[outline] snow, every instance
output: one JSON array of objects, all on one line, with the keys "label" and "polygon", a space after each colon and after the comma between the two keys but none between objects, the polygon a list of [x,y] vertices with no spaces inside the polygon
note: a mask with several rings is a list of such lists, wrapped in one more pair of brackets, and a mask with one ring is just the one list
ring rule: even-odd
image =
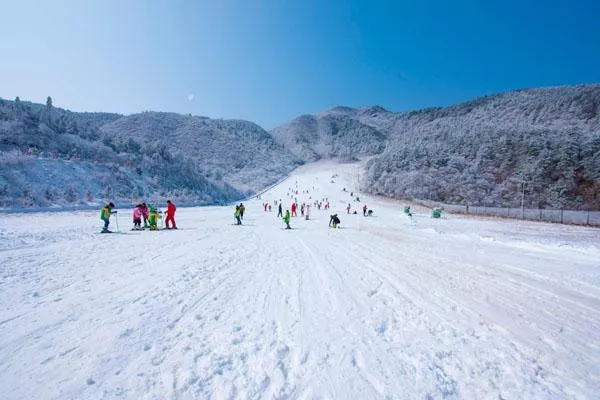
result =
[{"label": "snow", "polygon": [[[403,203],[360,195],[375,216],[346,215],[345,208],[357,186],[358,166],[322,162],[302,167],[278,185],[247,203],[243,226],[233,226],[233,207],[179,208],[176,218],[180,230],[132,232],[129,210],[118,210],[119,226],[123,234],[99,235],[98,212],[5,214],[0,225],[0,391],[2,399],[282,399],[422,399],[575,399],[596,397],[600,391],[600,253],[598,229],[519,221],[446,215],[441,219],[431,219],[428,210],[415,207],[412,220],[402,214]],[[311,209],[311,219],[292,218],[292,230],[285,230],[272,200],[281,199],[289,206],[288,191],[298,184],[298,201],[328,197],[332,211]],[[330,212],[340,214],[341,230],[327,227]],[[269,200],[274,211],[263,212],[262,203]],[[364,203],[351,202],[357,210]]]}]

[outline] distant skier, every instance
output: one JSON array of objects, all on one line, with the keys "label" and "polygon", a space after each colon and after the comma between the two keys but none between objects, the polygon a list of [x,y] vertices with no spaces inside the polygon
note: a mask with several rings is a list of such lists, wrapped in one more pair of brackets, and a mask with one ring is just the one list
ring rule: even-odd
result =
[{"label": "distant skier", "polygon": [[137,204],[133,210],[132,214],[134,227],[133,229],[136,230],[141,230],[142,214],[142,204]]},{"label": "distant skier", "polygon": [[286,210],[284,217],[283,215],[283,220],[286,225],[286,228],[284,229],[291,229],[290,224],[290,211],[288,210]]},{"label": "distant skier", "polygon": [[171,229],[170,225],[169,227],[169,222],[173,223],[172,224],[172,229],[177,229],[177,228],[174,217],[175,216],[176,208],[175,204],[173,203],[169,200],[167,200],[167,206],[166,217],[165,221],[166,229]]},{"label": "distant skier", "polygon": [[236,225],[240,225],[242,224],[241,217],[241,213],[240,206],[238,205],[236,205],[234,215],[234,217],[236,221]]},{"label": "distant skier", "polygon": [[111,202],[109,202],[109,203],[105,205],[101,211],[100,215],[100,219],[105,222],[102,230],[101,233],[112,233],[112,231],[108,230],[108,229],[110,222],[110,215],[116,213],[116,211],[113,212],[113,208],[116,206]]},{"label": "distant skier", "polygon": [[350,203],[349,203],[346,209],[347,209],[347,214],[350,214],[351,207]]},{"label": "distant skier", "polygon": [[282,205],[281,202],[279,202],[278,207],[278,212],[277,217],[283,217],[282,209]]},{"label": "distant skier", "polygon": [[291,208],[292,212],[291,210],[291,215],[293,216],[297,216],[297,205],[294,201],[294,203],[292,203]]},{"label": "distant skier", "polygon": [[363,205],[363,216],[366,216],[367,214],[367,209],[368,209],[366,205],[367,204]]},{"label": "distant skier", "polygon": [[242,204],[244,203],[240,203],[239,207],[240,209],[240,219],[244,220],[243,219],[243,218],[245,210],[245,206]]},{"label": "distant skier", "polygon": [[340,220],[337,214],[332,214],[334,215],[330,215],[329,227],[336,228],[337,228],[340,223]]}]

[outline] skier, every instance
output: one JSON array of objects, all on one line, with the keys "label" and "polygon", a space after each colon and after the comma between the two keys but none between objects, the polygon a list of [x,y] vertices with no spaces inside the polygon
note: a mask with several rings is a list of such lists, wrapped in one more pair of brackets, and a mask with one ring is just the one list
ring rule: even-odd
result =
[{"label": "skier", "polygon": [[243,203],[240,203],[239,207],[240,209],[240,218],[243,220],[244,213],[245,209],[245,205],[244,207]]},{"label": "skier", "polygon": [[329,227],[336,228],[337,228],[340,223],[340,219],[339,219],[337,214],[332,214],[334,215],[330,215]]},{"label": "skier", "polygon": [[242,224],[241,219],[241,213],[240,206],[238,205],[236,205],[234,215],[235,220],[236,218],[236,225],[240,225]]},{"label": "skier", "polygon": [[142,212],[142,206],[141,204],[137,204],[133,210],[132,215],[133,213],[133,222],[134,226],[133,230],[141,230]]},{"label": "skier", "polygon": [[286,210],[284,217],[283,215],[283,220],[286,225],[286,228],[284,229],[291,229],[290,224],[290,211],[288,210]]},{"label": "skier", "polygon": [[309,212],[310,206],[308,203],[305,208],[305,219],[308,220],[309,220]]},{"label": "skier", "polygon": [[277,217],[283,217],[282,209],[282,205],[280,201],[278,207],[278,212]]},{"label": "skier", "polygon": [[150,204],[149,210],[149,214],[148,218],[149,226],[151,231],[157,231],[158,229],[158,221],[161,217],[161,216],[155,208],[151,205]]},{"label": "skier", "polygon": [[366,216],[367,212],[367,207],[365,203],[363,206],[363,216]]},{"label": "skier", "polygon": [[104,221],[104,225],[102,230],[101,233],[112,233],[112,231],[108,230],[110,215],[116,213],[116,211],[112,211],[115,206],[112,202],[110,202],[104,206],[100,214],[100,219]]},{"label": "skier", "polygon": [[177,229],[177,228],[174,217],[175,216],[176,206],[169,200],[167,200],[167,206],[166,217],[165,221],[166,229],[171,229],[170,225],[169,227],[169,222],[172,222],[172,229]]},{"label": "skier", "polygon": [[291,213],[292,216],[297,216],[297,211],[296,213],[297,208],[297,204],[294,202],[293,204],[292,202],[291,208],[292,212]]},{"label": "skier", "polygon": [[305,206],[304,202],[303,204],[302,202],[301,209],[301,216],[304,216]]},{"label": "skier", "polygon": [[268,206],[269,206],[267,202],[266,201],[263,205],[265,213],[267,210]]},{"label": "skier", "polygon": [[149,211],[148,207],[145,202],[141,204],[140,212],[141,211],[143,219],[144,219],[144,228],[148,228],[149,227],[148,223]]},{"label": "skier", "polygon": [[350,203],[349,203],[346,209],[347,209],[347,214],[351,214],[350,213],[351,206]]}]

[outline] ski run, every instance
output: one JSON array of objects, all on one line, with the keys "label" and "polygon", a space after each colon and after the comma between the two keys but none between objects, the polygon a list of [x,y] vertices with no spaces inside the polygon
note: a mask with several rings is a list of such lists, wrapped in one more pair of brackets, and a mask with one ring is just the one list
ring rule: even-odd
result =
[{"label": "ski run", "polygon": [[[600,235],[598,229],[531,222],[444,214],[435,220],[428,209],[412,206],[412,219],[402,212],[405,203],[358,194],[358,165],[323,162],[303,166],[278,185],[245,203],[242,225],[234,225],[234,206],[177,209],[177,231],[131,231],[131,209],[118,208],[119,234],[100,235],[99,211],[5,214],[0,225],[0,398],[5,399],[592,399],[600,397]],[[288,210],[295,196],[299,203],[328,199],[330,210],[310,208],[310,219],[291,217],[291,231],[277,216],[276,199]],[[339,229],[328,228],[329,216],[337,212],[340,219]],[[373,210],[373,216],[363,217],[362,206]],[[358,214],[347,214],[348,202]],[[273,210],[264,212],[265,201]]]}]

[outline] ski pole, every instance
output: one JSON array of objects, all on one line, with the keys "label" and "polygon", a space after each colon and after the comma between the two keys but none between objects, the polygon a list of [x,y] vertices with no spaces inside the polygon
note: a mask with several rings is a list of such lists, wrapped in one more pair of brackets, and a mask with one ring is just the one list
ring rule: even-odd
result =
[{"label": "ski pole", "polygon": [[115,212],[115,221],[117,229],[116,231],[119,232],[118,216],[118,214],[116,210]]}]

